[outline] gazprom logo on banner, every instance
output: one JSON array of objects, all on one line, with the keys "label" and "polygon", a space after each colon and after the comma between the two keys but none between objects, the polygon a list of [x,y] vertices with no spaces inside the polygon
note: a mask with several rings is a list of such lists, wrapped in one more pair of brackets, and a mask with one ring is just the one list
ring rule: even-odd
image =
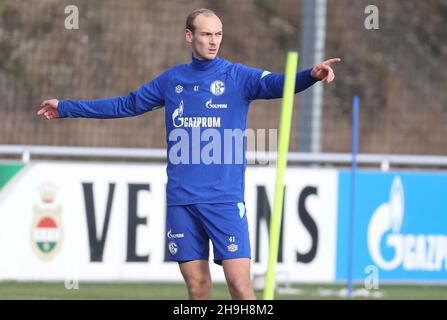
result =
[{"label": "gazprom logo on banner", "polygon": [[[447,270],[447,235],[433,234],[421,234],[403,233],[401,229],[405,216],[405,196],[404,187],[400,177],[398,176],[393,179],[388,202],[381,204],[375,211],[372,216],[368,226],[367,242],[370,255],[374,263],[380,268],[384,270],[393,270],[401,267],[407,271],[436,271]],[[383,251],[391,249],[393,253],[390,258],[389,254],[385,255]]]}]

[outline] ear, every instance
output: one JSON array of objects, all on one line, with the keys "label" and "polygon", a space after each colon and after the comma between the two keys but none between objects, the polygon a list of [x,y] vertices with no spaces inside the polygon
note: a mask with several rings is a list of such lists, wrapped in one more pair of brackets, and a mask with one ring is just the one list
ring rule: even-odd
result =
[{"label": "ear", "polygon": [[193,32],[191,30],[187,29],[185,29],[185,38],[188,43],[192,43],[193,37]]}]

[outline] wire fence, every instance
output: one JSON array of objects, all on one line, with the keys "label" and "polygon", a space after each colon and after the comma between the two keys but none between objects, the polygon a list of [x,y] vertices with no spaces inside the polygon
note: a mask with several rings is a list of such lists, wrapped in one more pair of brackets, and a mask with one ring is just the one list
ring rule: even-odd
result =
[{"label": "wire fence", "polygon": [[[100,0],[96,1],[80,0],[1,0],[0,5],[0,144],[106,147],[158,148],[165,147],[164,108],[135,118],[110,120],[74,119],[56,121],[42,121],[35,114],[41,100],[49,98],[72,99],[93,99],[127,94],[173,65],[190,62],[191,53],[183,38],[185,20],[188,13],[197,7],[208,7],[220,15],[224,25],[224,39],[220,57],[275,72],[283,72],[287,50],[300,49],[303,6],[304,1],[298,0],[176,0],[128,0]],[[447,62],[447,2],[442,0],[379,0],[374,3],[379,8],[380,30],[369,30],[364,27],[366,0],[327,0],[325,57],[342,57],[343,63],[336,67],[336,83],[324,87],[321,141],[322,152],[349,152],[351,144],[351,103],[353,94],[361,97],[360,119],[360,153],[417,154],[447,154],[447,93],[445,89]],[[248,127],[255,129],[278,128],[281,101],[255,101],[250,107]],[[79,30],[67,30],[64,25],[67,5],[75,5],[79,10]],[[296,98],[290,150],[298,151],[299,99]]]}]

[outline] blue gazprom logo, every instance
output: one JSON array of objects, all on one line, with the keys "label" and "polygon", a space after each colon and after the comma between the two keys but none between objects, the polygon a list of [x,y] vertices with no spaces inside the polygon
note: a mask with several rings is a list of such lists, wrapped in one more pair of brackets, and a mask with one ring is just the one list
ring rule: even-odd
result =
[{"label": "blue gazprom logo", "polygon": [[[447,236],[442,234],[410,234],[401,232],[404,216],[405,203],[404,188],[400,177],[396,176],[393,181],[390,192],[389,201],[380,205],[373,214],[369,223],[367,240],[368,244],[368,248],[371,258],[378,267],[384,270],[393,270],[402,266],[404,270],[411,271],[421,270],[428,271],[440,271],[443,269],[447,270]],[[383,252],[385,250],[384,245],[395,252],[390,260],[385,258]]]}]

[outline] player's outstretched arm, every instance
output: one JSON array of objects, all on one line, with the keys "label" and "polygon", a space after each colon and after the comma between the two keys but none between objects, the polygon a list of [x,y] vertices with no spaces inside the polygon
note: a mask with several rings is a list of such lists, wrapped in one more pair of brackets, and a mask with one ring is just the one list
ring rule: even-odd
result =
[{"label": "player's outstretched arm", "polygon": [[87,118],[104,119],[130,117],[139,115],[146,112],[154,110],[164,105],[164,98],[168,81],[168,73],[166,72],[125,96],[106,98],[91,100],[64,100],[52,99],[43,101],[37,114],[47,119],[66,118]]},{"label": "player's outstretched arm", "polygon": [[57,99],[49,99],[51,100],[46,100],[41,103],[40,108],[37,113],[37,115],[47,119],[49,120],[54,119],[60,118],[60,116],[58,110],[59,100]]},{"label": "player's outstretched arm", "polygon": [[[273,99],[282,97],[285,79],[285,74],[273,73],[243,66],[241,66],[239,70],[242,80],[242,85],[245,90],[245,95],[248,100],[263,99]],[[322,62],[311,68],[296,73],[295,91],[293,92],[298,93],[303,91],[320,81],[327,83],[333,82],[335,78],[335,74],[331,66],[342,61],[340,58],[334,58]]]}]

